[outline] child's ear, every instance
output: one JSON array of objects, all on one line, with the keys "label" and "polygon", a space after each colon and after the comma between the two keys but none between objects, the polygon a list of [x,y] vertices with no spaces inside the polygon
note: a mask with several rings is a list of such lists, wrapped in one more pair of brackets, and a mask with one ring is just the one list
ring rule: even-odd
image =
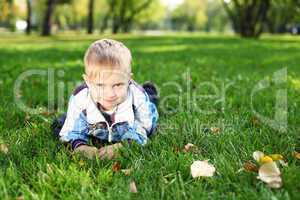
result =
[{"label": "child's ear", "polygon": [[82,76],[86,84],[89,85],[88,78],[86,74],[82,74]]},{"label": "child's ear", "polygon": [[82,78],[83,78],[85,82],[87,82],[87,78],[86,74],[82,74]]}]

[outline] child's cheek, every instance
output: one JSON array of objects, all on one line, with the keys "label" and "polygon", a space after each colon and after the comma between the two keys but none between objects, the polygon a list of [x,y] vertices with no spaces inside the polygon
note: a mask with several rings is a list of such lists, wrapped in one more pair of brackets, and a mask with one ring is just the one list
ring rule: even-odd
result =
[{"label": "child's cheek", "polygon": [[94,100],[100,100],[101,95],[102,94],[98,91],[93,90],[91,93],[92,93],[92,96]]}]

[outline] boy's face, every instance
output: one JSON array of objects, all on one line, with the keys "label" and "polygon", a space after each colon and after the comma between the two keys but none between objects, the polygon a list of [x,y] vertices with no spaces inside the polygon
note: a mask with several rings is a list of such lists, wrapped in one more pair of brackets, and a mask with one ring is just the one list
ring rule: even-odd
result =
[{"label": "boy's face", "polygon": [[99,69],[97,75],[93,76],[89,75],[82,75],[89,88],[93,99],[96,103],[100,103],[100,104],[104,110],[110,110],[114,108],[125,100],[127,96],[129,81],[131,77],[130,73],[126,72],[125,70],[119,69]]}]

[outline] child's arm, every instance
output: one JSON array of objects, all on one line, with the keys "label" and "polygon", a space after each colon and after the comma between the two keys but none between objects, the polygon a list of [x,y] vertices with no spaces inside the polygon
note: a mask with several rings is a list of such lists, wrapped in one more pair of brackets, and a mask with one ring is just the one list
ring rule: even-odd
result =
[{"label": "child's arm", "polygon": [[151,102],[147,94],[143,89],[138,87],[139,86],[134,86],[132,89],[134,93],[134,106],[135,118],[134,123],[130,128],[129,126],[129,131],[123,135],[122,139],[132,139],[138,142],[139,144],[144,145],[147,143],[148,136],[152,134],[157,124],[158,118],[158,112],[156,107],[154,103]]},{"label": "child's arm", "polygon": [[79,146],[87,144],[88,140],[87,134],[88,132],[88,127],[86,119],[86,117],[82,111],[81,106],[77,99],[76,100],[76,96],[72,95],[69,100],[67,114],[65,122],[59,134],[60,136],[60,140],[64,142],[68,142],[72,145],[72,149],[75,150]]}]

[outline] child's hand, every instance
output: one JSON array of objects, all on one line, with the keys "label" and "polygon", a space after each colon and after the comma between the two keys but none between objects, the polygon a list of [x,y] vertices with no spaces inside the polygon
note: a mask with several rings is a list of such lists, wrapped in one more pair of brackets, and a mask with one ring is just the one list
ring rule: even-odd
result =
[{"label": "child's hand", "polygon": [[79,153],[88,158],[89,159],[93,159],[97,157],[98,155],[98,149],[95,147],[90,146],[86,145],[81,145],[74,150],[75,153]]},{"label": "child's hand", "polygon": [[113,159],[117,154],[118,149],[122,147],[123,145],[120,143],[116,143],[116,144],[105,146],[99,149],[99,155],[100,159]]}]

